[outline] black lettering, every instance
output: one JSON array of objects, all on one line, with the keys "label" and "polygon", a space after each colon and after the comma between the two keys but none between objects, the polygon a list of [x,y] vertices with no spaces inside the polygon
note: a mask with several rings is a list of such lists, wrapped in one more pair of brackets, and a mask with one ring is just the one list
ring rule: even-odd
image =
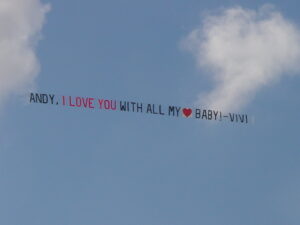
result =
[{"label": "black lettering", "polygon": [[131,102],[132,108],[132,112],[135,112],[135,105],[136,103],[135,102]]},{"label": "black lettering", "polygon": [[172,116],[175,116],[175,107],[173,106],[169,106],[168,111],[168,115],[170,116],[172,112]]},{"label": "black lettering", "polygon": [[195,118],[200,119],[201,117],[201,110],[200,109],[196,109],[195,112]]},{"label": "black lettering", "polygon": [[[120,101],[120,111],[128,111],[128,106],[125,101],[124,103],[121,101]],[[127,106],[127,107],[126,108],[126,106]]]},{"label": "black lettering", "polygon": [[202,118],[200,119],[204,119],[204,117],[207,121],[207,112],[208,111],[204,110],[202,112]]},{"label": "black lettering", "polygon": [[212,120],[212,114],[213,114],[212,110],[208,110],[208,120]]},{"label": "black lettering", "polygon": [[36,100],[33,93],[31,93],[30,96],[30,104],[32,102],[36,103]]},{"label": "black lettering", "polygon": [[179,116],[179,113],[181,109],[181,107],[176,107],[177,117]]},{"label": "black lettering", "polygon": [[160,115],[164,115],[164,113],[162,111],[162,107],[163,106],[159,105],[159,113]]},{"label": "black lettering", "polygon": [[231,122],[234,122],[235,116],[235,114],[233,114],[229,113],[230,118]]},{"label": "black lettering", "polygon": [[54,99],[55,95],[53,95],[49,94],[50,100],[51,100],[51,104],[54,104]]},{"label": "black lettering", "polygon": [[153,114],[158,114],[158,112],[155,112],[155,105],[153,103],[152,107],[153,105]]},{"label": "black lettering", "polygon": [[245,119],[244,117],[246,116],[242,115],[239,115],[240,122],[243,123],[244,123]]},{"label": "black lettering", "polygon": [[140,103],[137,103],[137,112],[143,112],[143,104],[142,103],[138,104]]},{"label": "black lettering", "polygon": [[48,102],[48,95],[46,94],[42,94],[43,102],[43,104],[47,104]]},{"label": "black lettering", "polygon": [[217,121],[217,117],[219,112],[217,111],[213,111],[215,121],[216,119]]},{"label": "black lettering", "polygon": [[151,104],[149,104],[147,105],[147,109],[146,113],[151,113],[152,114],[153,113],[152,110]]},{"label": "black lettering", "polygon": [[43,103],[43,98],[42,94],[40,94],[36,93],[35,98],[36,96],[36,102]]}]

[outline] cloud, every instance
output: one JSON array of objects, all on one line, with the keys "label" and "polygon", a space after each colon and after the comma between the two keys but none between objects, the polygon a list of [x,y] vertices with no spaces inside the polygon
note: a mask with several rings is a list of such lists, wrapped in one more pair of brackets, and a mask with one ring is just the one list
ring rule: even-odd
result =
[{"label": "cloud", "polygon": [[204,17],[203,24],[191,32],[183,41],[184,47],[195,56],[197,65],[208,70],[214,84],[212,89],[209,93],[200,94],[197,100],[197,104],[203,105],[215,109],[220,109],[226,111],[238,110],[247,105],[259,90],[277,81],[282,77],[299,72],[300,68],[300,32],[298,28],[270,5],[265,5],[256,11],[237,7],[222,10],[214,14],[209,14]]},{"label": "cloud", "polygon": [[2,105],[9,96],[13,94],[19,94],[25,91],[29,88],[33,86],[34,81],[39,71],[39,64],[35,52],[36,45],[40,37],[40,33],[45,19],[45,15],[49,10],[51,6],[42,4],[39,0],[1,0],[0,3],[0,105]]}]

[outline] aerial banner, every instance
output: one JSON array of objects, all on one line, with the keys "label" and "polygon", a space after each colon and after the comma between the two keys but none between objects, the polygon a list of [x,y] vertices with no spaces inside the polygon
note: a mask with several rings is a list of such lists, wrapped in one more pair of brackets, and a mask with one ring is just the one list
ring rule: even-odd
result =
[{"label": "aerial banner", "polygon": [[199,108],[184,107],[172,105],[165,105],[132,101],[127,101],[110,99],[96,98],[92,97],[68,96],[51,94],[33,93],[29,93],[29,103],[47,104],[65,107],[79,108],[83,108],[91,110],[97,110],[114,111],[136,113],[151,114],[159,116],[173,117],[180,118],[191,118],[200,120],[217,121],[232,122],[236,123],[249,124],[249,119],[247,114],[228,113],[224,113],[218,110]]}]

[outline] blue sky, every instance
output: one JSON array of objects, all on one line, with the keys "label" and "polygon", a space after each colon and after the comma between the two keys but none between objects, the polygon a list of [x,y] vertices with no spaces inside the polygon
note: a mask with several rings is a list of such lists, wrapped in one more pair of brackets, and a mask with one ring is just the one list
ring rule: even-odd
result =
[{"label": "blue sky", "polygon": [[[254,99],[242,110],[255,118],[255,122],[248,125],[199,121],[130,113],[97,111],[35,104],[25,104],[23,100],[12,98],[2,109],[0,128],[0,224],[11,225],[156,225],[228,225],[298,225],[300,221],[299,209],[300,205],[299,152],[300,141],[299,136],[300,127],[299,76],[288,76],[269,85],[257,92]],[[35,82],[37,91],[62,95],[101,97],[110,99],[131,100],[170,105],[192,106],[200,92],[211,90],[212,84],[209,79],[201,74],[208,71],[197,69],[193,56],[180,47],[180,43],[201,21],[201,15],[208,11],[237,5],[255,10],[267,2],[261,1],[198,1],[194,0],[178,1],[139,1],[135,0],[121,1],[109,1],[47,0],[51,5],[37,50],[37,55],[41,65],[41,70]],[[287,18],[300,26],[299,5],[298,1],[269,1]]]}]

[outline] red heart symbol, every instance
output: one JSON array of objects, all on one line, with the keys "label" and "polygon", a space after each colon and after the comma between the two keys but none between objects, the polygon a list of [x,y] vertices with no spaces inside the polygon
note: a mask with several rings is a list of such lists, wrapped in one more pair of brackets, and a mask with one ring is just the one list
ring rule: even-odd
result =
[{"label": "red heart symbol", "polygon": [[192,112],[192,109],[188,108],[183,108],[182,111],[184,116],[187,117],[191,116]]}]

